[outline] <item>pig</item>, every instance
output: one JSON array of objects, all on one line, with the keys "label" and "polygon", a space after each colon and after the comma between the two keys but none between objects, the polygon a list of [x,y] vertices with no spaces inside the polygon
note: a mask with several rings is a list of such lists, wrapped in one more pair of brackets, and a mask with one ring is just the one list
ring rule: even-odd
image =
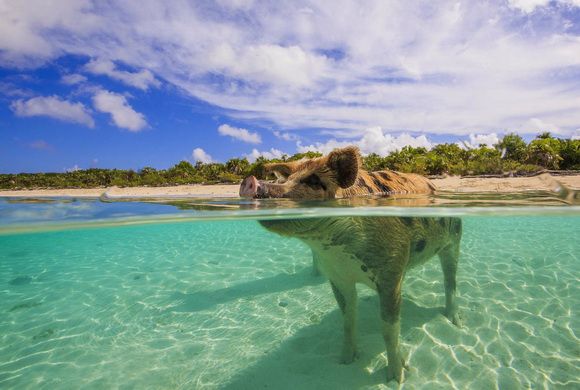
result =
[{"label": "pig", "polygon": [[286,198],[307,199],[330,198],[347,198],[375,194],[387,194],[404,193],[427,194],[432,193],[435,189],[434,185],[425,177],[415,174],[408,174],[386,170],[375,172],[367,172],[361,168],[362,164],[359,149],[354,147],[333,150],[328,156],[318,158],[282,163],[266,164],[265,171],[276,174],[277,180],[273,183],[259,181],[253,176],[246,177],[241,184],[239,193],[241,197],[262,198]]},{"label": "pig", "polygon": [[[356,331],[357,283],[365,284],[376,291],[379,297],[383,336],[387,354],[387,380],[404,381],[403,368],[407,368],[399,347],[401,298],[403,278],[407,270],[422,264],[437,254],[443,271],[445,298],[445,315],[454,325],[461,326],[456,303],[456,276],[462,231],[462,219],[450,217],[355,217],[323,217],[292,219],[275,219],[258,221],[264,228],[281,236],[298,238],[310,247],[320,271],[329,279],[332,291],[343,316],[344,338],[340,361],[347,365],[357,358]],[[386,171],[368,173],[360,168],[360,155],[357,148],[348,147],[335,150],[325,157],[284,164],[276,164],[267,168],[277,172],[277,183],[258,182],[254,177],[246,178],[240,187],[240,194],[257,198],[266,197],[316,198],[350,197],[370,194],[404,192],[428,193],[434,190],[433,185],[423,176]]]}]

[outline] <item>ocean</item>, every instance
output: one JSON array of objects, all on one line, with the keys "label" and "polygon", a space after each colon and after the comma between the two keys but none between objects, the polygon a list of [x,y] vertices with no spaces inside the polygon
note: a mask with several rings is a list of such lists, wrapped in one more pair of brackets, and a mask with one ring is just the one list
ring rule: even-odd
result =
[{"label": "ocean", "polygon": [[460,217],[464,223],[458,274],[458,303],[463,327],[455,327],[443,314],[444,299],[443,276],[437,258],[408,272],[404,280],[401,319],[401,350],[409,366],[401,388],[416,389],[563,389],[580,388],[580,206],[567,204],[554,194],[446,196],[426,199],[411,198],[304,202],[280,201],[154,199],[106,201],[95,199],[0,199],[0,389],[364,389],[397,388],[396,382],[386,383],[386,357],[376,293],[363,285],[359,286],[358,338],[360,357],[350,365],[338,364],[342,342],[342,319],[327,279],[312,273],[312,252],[302,241],[274,234],[260,225],[261,219],[329,217]]}]

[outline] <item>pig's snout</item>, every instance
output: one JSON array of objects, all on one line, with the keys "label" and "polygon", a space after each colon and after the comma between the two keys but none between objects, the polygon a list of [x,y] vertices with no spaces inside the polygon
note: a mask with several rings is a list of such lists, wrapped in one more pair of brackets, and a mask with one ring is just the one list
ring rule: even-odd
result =
[{"label": "pig's snout", "polygon": [[261,189],[261,186],[257,179],[253,176],[249,176],[244,179],[240,186],[239,196],[244,197],[256,197],[259,193]]}]

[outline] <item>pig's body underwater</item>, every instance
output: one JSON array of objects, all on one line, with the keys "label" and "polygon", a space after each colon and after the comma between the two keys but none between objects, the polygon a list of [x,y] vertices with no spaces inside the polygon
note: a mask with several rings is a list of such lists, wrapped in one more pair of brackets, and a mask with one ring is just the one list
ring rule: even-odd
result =
[{"label": "pig's body underwater", "polygon": [[[459,325],[459,319],[455,302],[456,288],[456,276],[462,227],[460,219],[447,217],[434,218],[410,217],[329,217],[317,218],[259,221],[265,228],[281,235],[300,239],[311,248],[318,268],[328,278],[344,320],[344,339],[341,362],[350,364],[356,357],[356,312],[357,300],[356,283],[362,283],[376,290],[379,296],[383,335],[386,346],[388,362],[387,380],[403,381],[404,362],[399,346],[401,296],[403,279],[406,271],[438,255],[443,269],[446,301],[445,314],[454,324]],[[319,198],[349,197],[377,193],[430,193],[435,187],[423,176],[386,171],[369,173],[360,169],[360,156],[357,148],[336,149],[326,157],[290,163],[273,164],[267,167],[278,176],[278,183],[259,182],[251,176],[241,184],[240,192],[241,196],[264,197]]]}]

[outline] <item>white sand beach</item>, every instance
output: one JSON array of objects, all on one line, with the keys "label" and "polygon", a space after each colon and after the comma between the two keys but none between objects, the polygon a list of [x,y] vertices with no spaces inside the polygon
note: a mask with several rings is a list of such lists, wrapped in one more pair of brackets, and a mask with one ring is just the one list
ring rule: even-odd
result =
[{"label": "white sand beach", "polygon": [[[224,197],[238,197],[239,185],[235,184],[218,184],[216,185],[185,185],[161,187],[131,187],[121,188],[117,187],[80,189],[44,189],[22,190],[6,190],[0,191],[0,196],[7,197],[99,197],[103,195],[111,197],[161,197],[165,196],[174,197],[178,196],[215,198]],[[431,179],[440,191],[466,192],[496,192],[551,191],[558,190],[561,185],[571,189],[580,189],[580,175],[558,176],[553,176],[546,174],[530,177],[510,177],[500,178],[451,176],[443,178]]]}]

